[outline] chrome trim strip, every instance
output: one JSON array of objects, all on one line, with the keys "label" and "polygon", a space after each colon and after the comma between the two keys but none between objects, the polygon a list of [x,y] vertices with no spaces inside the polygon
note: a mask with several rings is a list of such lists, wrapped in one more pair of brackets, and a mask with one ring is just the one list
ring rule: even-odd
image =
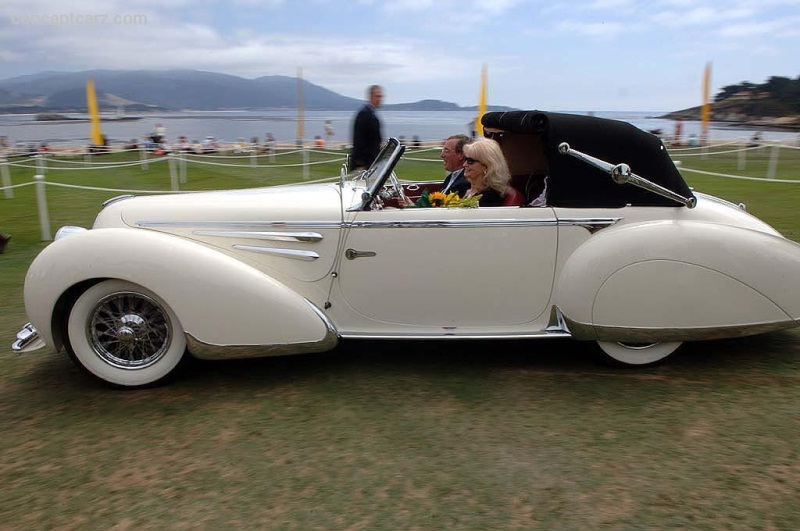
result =
[{"label": "chrome trim strip", "polygon": [[568,326],[576,339],[604,341],[639,342],[691,341],[721,339],[754,335],[796,327],[800,325],[800,321],[790,320],[778,322],[714,327],[682,328],[650,328],[598,326],[577,322],[565,317]]},{"label": "chrome trim strip", "polygon": [[612,218],[571,218],[521,219],[439,220],[420,220],[358,221],[351,223],[352,228],[380,229],[393,228],[470,228],[493,227],[526,227],[559,226],[579,226],[585,228],[593,233],[599,230],[614,225],[625,218],[619,217]]},{"label": "chrome trim strip", "polygon": [[285,344],[237,345],[216,345],[203,342],[187,332],[185,332],[188,349],[197,358],[209,360],[218,360],[280,356],[294,354],[322,352],[330,350],[337,346],[339,338],[333,325],[328,316],[315,305],[306,299],[304,299],[314,312],[318,315],[325,325],[327,330],[325,336],[319,341]]},{"label": "chrome trim strip", "polygon": [[475,228],[498,227],[543,226],[557,226],[559,223],[557,219],[554,218],[550,219],[490,219],[468,220],[463,219],[459,220],[422,220],[418,219],[412,220],[362,221],[356,221],[351,223],[352,228],[376,229],[399,228]]},{"label": "chrome trim strip", "polygon": [[550,338],[568,338],[573,337],[567,332],[553,332],[545,331],[490,334],[486,333],[460,333],[456,327],[455,329],[447,329],[444,333],[378,333],[360,332],[340,333],[341,339],[366,339],[389,340],[493,340],[491,339],[502,340],[535,339]]},{"label": "chrome trim strip", "polygon": [[[397,228],[478,228],[482,227],[567,226],[581,226],[592,232],[615,224],[625,218],[615,217],[613,218],[565,218],[521,219],[505,218],[501,219],[451,220],[432,220],[420,219],[379,221],[375,220],[347,222],[327,222],[297,221],[293,222],[261,221],[244,222],[240,221],[223,222],[217,221],[139,221],[134,224],[142,228],[198,228],[194,233],[199,234],[204,230],[217,229],[220,233],[232,229],[285,229],[326,230],[356,228],[376,229]],[[244,231],[246,233],[255,234],[259,231]]]},{"label": "chrome trim strip", "polygon": [[587,229],[592,234],[602,229],[614,225],[625,218],[620,217],[614,218],[559,218],[559,226],[579,226]]},{"label": "chrome trim strip", "polygon": [[257,239],[261,240],[293,242],[316,243],[324,239],[321,234],[313,232],[277,232],[255,231],[206,230],[194,230],[193,234],[198,235],[234,238]]},{"label": "chrome trim strip", "polygon": [[259,228],[276,230],[281,229],[304,230],[325,230],[338,229],[342,228],[342,223],[338,221],[205,221],[201,220],[189,221],[177,221],[142,220],[135,222],[136,226],[144,228],[204,228],[224,230],[231,229],[252,229]]},{"label": "chrome trim strip", "polygon": [[554,305],[551,309],[551,313],[548,326],[545,331],[552,332],[561,332],[566,333],[571,335],[563,315],[559,307]]},{"label": "chrome trim strip", "polygon": [[104,208],[114,203],[125,200],[130,199],[135,197],[134,195],[130,194],[124,194],[126,195],[122,195],[116,196],[107,200],[102,203],[102,207]]},{"label": "chrome trim strip", "polygon": [[246,245],[238,245],[233,245],[234,249],[265,254],[287,258],[295,259],[305,261],[313,261],[319,259],[319,254],[315,252],[311,251],[291,249],[279,249],[266,247]]}]

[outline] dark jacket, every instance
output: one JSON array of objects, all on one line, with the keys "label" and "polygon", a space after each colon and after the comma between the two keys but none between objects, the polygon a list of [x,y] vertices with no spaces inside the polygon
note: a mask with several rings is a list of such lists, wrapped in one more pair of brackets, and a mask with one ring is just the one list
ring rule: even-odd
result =
[{"label": "dark jacket", "polygon": [[445,190],[450,182],[454,181],[452,185],[448,190],[448,192],[457,192],[460,198],[463,198],[471,185],[464,175],[464,169],[462,168],[450,173],[445,179],[442,186],[442,190]]},{"label": "dark jacket", "polygon": [[353,125],[353,129],[351,159],[351,169],[356,168],[368,168],[378,155],[380,151],[382,141],[380,121],[371,105],[366,104],[356,115]]},{"label": "dark jacket", "polygon": [[489,189],[482,192],[479,201],[479,207],[503,206],[504,201],[504,197],[500,193],[493,189]]}]

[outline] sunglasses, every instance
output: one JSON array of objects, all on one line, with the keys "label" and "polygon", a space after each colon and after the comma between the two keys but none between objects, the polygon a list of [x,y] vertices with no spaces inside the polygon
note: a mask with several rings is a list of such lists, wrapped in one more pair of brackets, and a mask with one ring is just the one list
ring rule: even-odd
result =
[{"label": "sunglasses", "polygon": [[471,165],[477,162],[482,164],[481,161],[478,160],[470,157],[466,157],[464,160],[464,161],[467,165]]}]

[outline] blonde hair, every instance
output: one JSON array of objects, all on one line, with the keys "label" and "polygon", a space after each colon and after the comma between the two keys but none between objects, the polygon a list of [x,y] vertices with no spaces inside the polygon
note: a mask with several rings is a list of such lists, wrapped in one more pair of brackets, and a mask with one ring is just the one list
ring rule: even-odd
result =
[{"label": "blonde hair", "polygon": [[465,156],[476,160],[482,163],[487,168],[486,179],[486,183],[490,188],[495,190],[501,194],[505,194],[507,188],[511,177],[508,165],[505,159],[499,144],[494,140],[486,138],[482,138],[464,146],[463,151]]}]

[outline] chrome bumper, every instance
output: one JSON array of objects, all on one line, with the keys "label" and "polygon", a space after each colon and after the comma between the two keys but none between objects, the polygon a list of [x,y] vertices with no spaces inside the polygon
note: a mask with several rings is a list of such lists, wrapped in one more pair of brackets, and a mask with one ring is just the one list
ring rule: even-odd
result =
[{"label": "chrome bumper", "polygon": [[16,335],[17,339],[11,346],[13,352],[20,353],[30,352],[36,350],[45,346],[45,342],[40,337],[39,333],[31,323],[27,323]]}]

